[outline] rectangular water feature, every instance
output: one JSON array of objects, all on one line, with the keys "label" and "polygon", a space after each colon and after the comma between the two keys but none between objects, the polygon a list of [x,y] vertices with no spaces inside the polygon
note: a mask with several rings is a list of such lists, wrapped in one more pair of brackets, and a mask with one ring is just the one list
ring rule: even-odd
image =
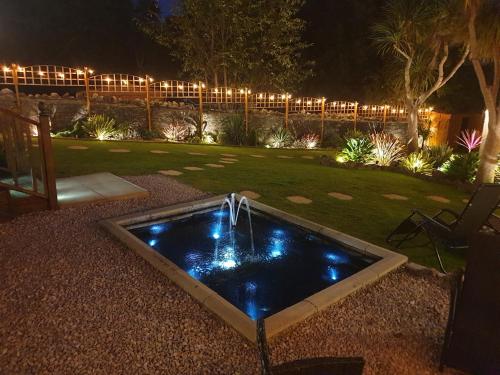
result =
[{"label": "rectangular water feature", "polygon": [[105,226],[185,290],[251,340],[255,340],[255,319],[265,318],[268,337],[338,300],[353,291],[363,286],[406,261],[405,257],[311,222],[293,216],[256,202],[251,202],[251,227],[246,209],[242,208],[236,226],[231,226],[229,209],[219,210],[224,197],[216,197],[211,199],[106,221]]}]

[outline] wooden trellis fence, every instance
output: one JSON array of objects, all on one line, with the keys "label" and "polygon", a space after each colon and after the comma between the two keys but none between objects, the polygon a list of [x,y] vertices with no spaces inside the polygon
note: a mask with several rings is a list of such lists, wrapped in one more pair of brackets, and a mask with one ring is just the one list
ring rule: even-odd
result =
[{"label": "wooden trellis fence", "polygon": [[[202,122],[204,105],[238,105],[244,108],[246,129],[248,130],[248,111],[254,109],[265,109],[284,113],[284,127],[288,126],[289,113],[310,113],[319,114],[321,119],[321,139],[324,132],[324,123],[325,117],[338,117],[352,122],[355,129],[357,120],[361,118],[384,122],[384,126],[387,121],[405,120],[407,115],[405,107],[389,105],[361,105],[356,102],[336,101],[327,101],[326,98],[296,97],[289,93],[252,92],[250,88],[220,87],[210,87],[202,82],[190,82],[174,80],[155,81],[151,76],[140,77],[134,75],[113,73],[95,75],[93,70],[85,67],[80,69],[61,66],[45,65],[38,65],[22,67],[16,64],[2,66],[0,70],[0,85],[14,85],[17,104],[20,108],[19,86],[80,87],[85,89],[86,106],[90,113],[91,107],[91,98],[94,94],[133,98],[144,98],[146,102],[148,125],[151,130],[151,101],[162,100],[189,100],[198,107],[200,118]],[[419,112],[422,119],[428,118],[433,108],[422,108]]]}]

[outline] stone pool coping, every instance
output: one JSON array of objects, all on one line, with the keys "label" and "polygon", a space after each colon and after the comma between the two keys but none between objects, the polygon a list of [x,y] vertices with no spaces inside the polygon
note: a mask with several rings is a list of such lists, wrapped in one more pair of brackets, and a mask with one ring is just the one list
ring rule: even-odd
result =
[{"label": "stone pool coping", "polygon": [[[214,207],[219,207],[226,195],[222,195],[209,198],[126,215],[101,221],[100,224],[121,241],[133,250],[208,309],[219,317],[250,341],[256,343],[256,322],[222,297],[199,281],[193,278],[186,272],[168,259],[159,254],[148,245],[132,234],[125,228],[134,224],[153,221],[169,217]],[[267,337],[270,338],[294,324],[329,306],[362,287],[366,286],[394,269],[407,262],[407,257],[324,226],[249,199],[250,206],[258,210],[275,216],[283,220],[320,234],[360,253],[380,257],[378,261],[353,275],[327,288],[320,291],[297,303],[265,319]],[[237,194],[238,201],[242,197]]]}]

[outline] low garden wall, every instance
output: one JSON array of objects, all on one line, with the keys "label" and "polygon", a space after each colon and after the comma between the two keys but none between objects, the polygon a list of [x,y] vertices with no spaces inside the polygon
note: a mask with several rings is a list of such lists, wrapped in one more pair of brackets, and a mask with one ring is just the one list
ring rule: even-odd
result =
[{"label": "low garden wall", "polygon": [[[43,101],[51,108],[52,126],[54,132],[68,129],[74,121],[85,115],[85,101],[83,97],[66,95],[61,96],[55,93],[48,95],[31,95],[21,94],[22,115],[34,119],[38,119],[38,102]],[[92,100],[91,110],[93,114],[103,114],[113,118],[119,123],[128,123],[138,128],[147,129],[146,103],[141,99],[122,100],[114,97],[95,96]],[[190,103],[164,102],[153,102],[152,107],[152,122],[153,128],[162,129],[173,123],[186,122],[187,127],[191,125],[186,119],[196,119],[198,115],[197,109]],[[297,113],[289,115],[289,128],[298,137],[307,134],[320,134],[321,126],[321,120],[318,114]],[[249,113],[249,126],[266,132],[284,125],[284,113],[261,110],[254,110]],[[326,117],[324,122],[325,126],[325,142],[327,146],[335,146],[336,140],[349,130],[353,129],[354,125],[353,120]],[[207,124],[206,131],[213,133],[222,131],[222,123],[224,118],[236,113],[230,110],[210,109],[205,108],[204,119]],[[407,124],[403,122],[386,122],[385,131],[397,137],[406,143],[407,137]],[[15,109],[15,98],[12,91],[4,88],[0,93],[0,107]],[[357,129],[367,133],[371,129],[382,129],[382,123],[359,120],[356,125]]]}]

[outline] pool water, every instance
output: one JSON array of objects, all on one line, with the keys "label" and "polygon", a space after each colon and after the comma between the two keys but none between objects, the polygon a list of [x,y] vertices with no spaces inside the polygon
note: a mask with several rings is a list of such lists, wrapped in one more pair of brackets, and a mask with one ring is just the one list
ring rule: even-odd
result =
[{"label": "pool water", "polygon": [[168,219],[164,221],[127,228],[130,232],[196,279],[207,286],[242,311],[253,320],[270,316],[350,276],[376,262],[378,258],[364,255],[295,225],[280,220],[273,216],[252,210],[253,244],[246,210],[240,213],[237,225],[234,230],[229,230],[229,218],[228,211],[222,212],[215,208],[211,210]]}]

